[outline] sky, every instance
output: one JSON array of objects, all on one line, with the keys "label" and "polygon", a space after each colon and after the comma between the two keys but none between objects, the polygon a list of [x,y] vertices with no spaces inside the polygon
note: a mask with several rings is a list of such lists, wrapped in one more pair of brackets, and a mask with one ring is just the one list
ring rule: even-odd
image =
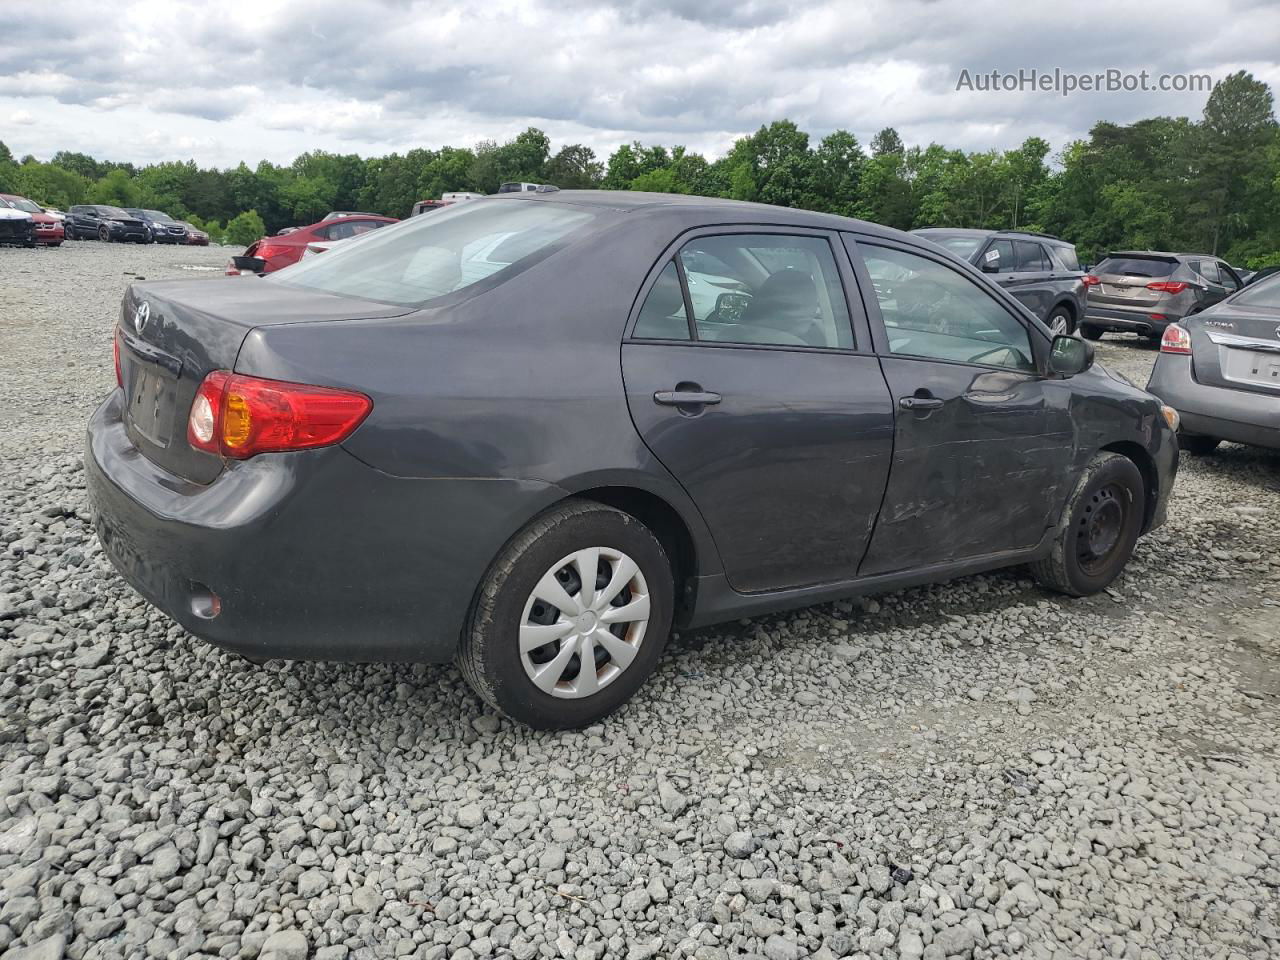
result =
[{"label": "sky", "polygon": [[1042,136],[1056,151],[1103,119],[1121,123],[1158,115],[1199,117],[1208,91],[1075,92],[957,89],[961,77],[1022,70],[1092,74],[1111,69],[1152,75],[1197,73],[1216,79],[1247,69],[1280,95],[1280,5],[1272,0],[1053,3],[921,0],[791,3],[774,0],[674,0],[442,3],[431,0],[0,0],[0,137],[15,154],[47,159],[59,148],[137,164],[177,159],[221,167],[265,159],[280,163],[312,148],[371,156],[419,147],[470,146],[484,139],[506,140],[531,125],[546,131],[554,147],[584,142],[603,159],[621,142],[680,144],[714,158],[764,123],[787,117],[816,138],[843,127],[866,144],[878,129],[894,125],[908,144],[940,143],[969,150],[1012,148],[1029,136]]}]

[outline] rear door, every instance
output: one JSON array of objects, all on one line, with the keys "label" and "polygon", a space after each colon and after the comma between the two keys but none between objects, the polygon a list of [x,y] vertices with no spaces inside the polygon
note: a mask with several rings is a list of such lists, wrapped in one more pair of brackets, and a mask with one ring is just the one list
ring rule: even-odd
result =
[{"label": "rear door", "polygon": [[1046,319],[1054,303],[1053,271],[1050,259],[1042,244],[1031,240],[1014,240],[1012,244],[1014,254],[1013,281],[1006,285],[1006,289],[1041,319]]},{"label": "rear door", "polygon": [[631,415],[645,443],[692,496],[713,534],[731,587],[745,593],[852,579],[867,548],[885,486],[893,442],[893,412],[846,257],[835,236],[827,232],[746,227],[689,233],[664,253],[641,292],[621,357]]},{"label": "rear door", "polygon": [[1029,548],[1039,543],[1066,496],[1073,446],[1068,390],[1038,374],[1037,359],[1049,346],[1044,334],[974,278],[927,252],[877,238],[845,239],[863,283],[872,332],[896,408],[895,441],[892,467],[877,527],[859,574],[884,574]]}]

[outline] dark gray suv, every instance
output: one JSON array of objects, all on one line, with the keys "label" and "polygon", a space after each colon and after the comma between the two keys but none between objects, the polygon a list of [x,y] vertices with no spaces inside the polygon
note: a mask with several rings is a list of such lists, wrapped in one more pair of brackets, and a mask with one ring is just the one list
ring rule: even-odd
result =
[{"label": "dark gray suv", "polygon": [[977,229],[923,228],[911,232],[939,245],[976,266],[1008,291],[1058,334],[1073,334],[1085,312],[1086,294],[1083,274],[1074,245],[1048,234],[1014,230],[998,231]]},{"label": "dark gray suv", "polygon": [[1158,342],[1166,327],[1225,299],[1244,285],[1231,266],[1213,255],[1139,251],[1110,253],[1084,278],[1088,288],[1086,319],[1081,326],[1081,336],[1096,340],[1106,331],[1135,332]]},{"label": "dark gray suv", "polygon": [[1050,332],[985,275],[931,243],[870,223],[781,207],[635,192],[516,193],[470,201],[384,228],[268,275],[131,284],[115,332],[118,385],[90,420],[86,467],[98,534],[109,557],[137,590],[196,634],[252,658],[457,661],[479,695],[511,716],[540,727],[582,726],[619,707],[655,668],[672,624],[694,626],[1022,563],[1045,585],[1076,597],[1104,589],[1122,570],[1140,535],[1162,522],[1177,466],[1176,415],[1153,397],[1092,364],[1092,343]]}]

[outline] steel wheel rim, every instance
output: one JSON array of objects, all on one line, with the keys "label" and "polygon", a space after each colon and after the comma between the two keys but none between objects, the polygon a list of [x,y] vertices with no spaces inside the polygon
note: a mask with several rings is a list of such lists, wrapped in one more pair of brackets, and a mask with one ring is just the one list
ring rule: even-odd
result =
[{"label": "steel wheel rim", "polygon": [[1128,507],[1123,491],[1117,484],[1108,484],[1093,493],[1086,503],[1078,524],[1077,545],[1077,555],[1081,568],[1088,574],[1096,574],[1108,561],[1120,542],[1127,519]]},{"label": "steel wheel rim", "polygon": [[649,624],[651,602],[647,584],[638,564],[622,551],[603,546],[586,548],[563,557],[541,576],[525,603],[517,634],[521,663],[530,681],[545,694],[562,699],[581,699],[593,695],[615,681],[635,661]]}]

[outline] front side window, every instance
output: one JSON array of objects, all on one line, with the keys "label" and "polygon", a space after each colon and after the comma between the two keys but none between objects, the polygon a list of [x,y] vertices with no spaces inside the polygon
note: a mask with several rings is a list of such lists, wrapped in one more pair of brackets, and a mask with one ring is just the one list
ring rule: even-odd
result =
[{"label": "front side window", "polygon": [[831,247],[825,238],[768,234],[738,234],[697,238],[684,246],[678,254],[685,275],[697,339],[715,342],[825,348],[852,348],[853,342],[848,311]]},{"label": "front side window", "polygon": [[509,277],[558,245],[583,232],[605,215],[599,209],[562,203],[497,200],[479,201],[447,206],[432,217],[415,217],[376,231],[355,243],[338,245],[323,257],[310,257],[266,277],[265,281],[404,306],[416,307],[508,271]]},{"label": "front side window", "polygon": [[1009,272],[1015,269],[1015,258],[1012,241],[1006,240],[994,240],[982,256],[981,267],[988,272]]},{"label": "front side window", "polygon": [[990,294],[961,274],[928,258],[890,248],[861,243],[857,246],[873,279],[891,353],[901,355],[1034,371],[1035,367],[1028,330]]}]

